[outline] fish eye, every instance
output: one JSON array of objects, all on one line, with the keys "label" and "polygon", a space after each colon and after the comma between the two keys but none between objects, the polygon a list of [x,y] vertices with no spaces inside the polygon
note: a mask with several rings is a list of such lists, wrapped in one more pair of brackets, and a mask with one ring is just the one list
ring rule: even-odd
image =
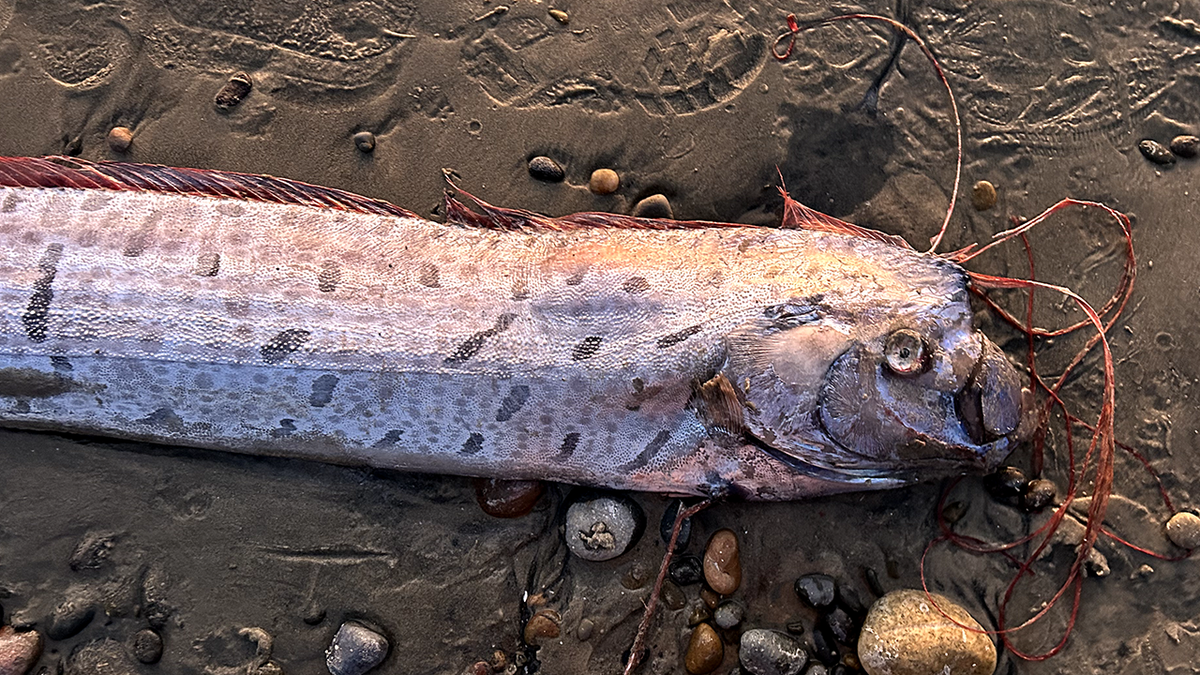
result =
[{"label": "fish eye", "polygon": [[920,335],[911,329],[898,329],[888,336],[884,349],[884,361],[888,369],[897,375],[910,376],[920,373],[926,364],[926,347],[924,341]]}]

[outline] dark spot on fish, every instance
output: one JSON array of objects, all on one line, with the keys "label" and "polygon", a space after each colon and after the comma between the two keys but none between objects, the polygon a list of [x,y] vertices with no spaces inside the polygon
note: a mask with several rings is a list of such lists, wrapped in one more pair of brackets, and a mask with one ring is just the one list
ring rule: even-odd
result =
[{"label": "dark spot on fish", "polygon": [[73,366],[68,358],[60,355],[50,356],[50,361],[53,368],[57,373],[65,373],[73,371]]},{"label": "dark spot on fish", "polygon": [[516,385],[511,388],[509,392],[502,401],[495,418],[497,422],[505,422],[510,420],[516,412],[520,410],[530,398],[530,388],[525,385]]},{"label": "dark spot on fish", "polygon": [[452,365],[461,363],[471,358],[481,350],[488,339],[497,335],[510,327],[516,317],[516,314],[504,313],[499,316],[495,325],[491,328],[475,333],[462,342],[452,355],[445,359],[444,363]]},{"label": "dark spot on fish", "polygon": [[263,361],[269,364],[277,364],[282,362],[311,338],[311,332],[303,329],[287,329],[279,333],[259,349]]},{"label": "dark spot on fish", "polygon": [[578,446],[581,439],[581,434],[577,432],[572,432],[567,434],[564,438],[557,454],[554,458],[557,461],[564,461],[570,458]]},{"label": "dark spot on fish", "polygon": [[143,254],[148,245],[149,239],[149,235],[143,232],[134,234],[127,243],[123,251],[123,256],[128,257],[138,257]]},{"label": "dark spot on fish", "polygon": [[821,300],[819,296],[810,300],[794,300],[776,305],[765,307],[763,315],[771,320],[775,328],[783,330],[818,321],[821,317],[821,307],[817,304]]},{"label": "dark spot on fish", "polygon": [[15,192],[10,192],[5,198],[0,206],[0,212],[10,212],[15,211],[19,199]]},{"label": "dark spot on fish", "polygon": [[566,285],[573,286],[582,284],[587,271],[586,267],[580,269],[566,279]]},{"label": "dark spot on fish", "polygon": [[327,373],[320,376],[313,381],[311,394],[309,400],[310,405],[314,407],[323,407],[331,401],[334,390],[339,382],[339,378],[335,374]]},{"label": "dark spot on fish", "polygon": [[520,278],[514,281],[512,292],[512,299],[516,301],[527,300],[530,296],[528,285],[528,280],[524,278]]},{"label": "dark spot on fish", "polygon": [[634,459],[622,465],[620,469],[625,470],[629,470],[644,466],[658,453],[663,449],[670,438],[670,432],[666,430],[661,430],[656,435]]},{"label": "dark spot on fish", "polygon": [[682,342],[686,340],[690,337],[702,331],[702,325],[693,325],[677,332],[660,338],[657,342],[657,347],[661,349],[665,349]]},{"label": "dark spot on fish", "polygon": [[135,421],[138,423],[164,427],[170,430],[177,430],[182,429],[184,423],[181,417],[172,409],[168,407],[160,407],[152,412],[147,416]]},{"label": "dark spot on fish", "polygon": [[437,288],[441,287],[440,280],[440,273],[438,268],[432,263],[426,263],[422,265],[420,275],[418,280],[420,284],[430,288]]},{"label": "dark spot on fish", "polygon": [[195,272],[196,276],[209,277],[217,277],[220,267],[220,254],[216,252],[206,252],[198,255]]},{"label": "dark spot on fish", "polygon": [[90,388],[72,379],[57,373],[49,373],[31,368],[13,368],[0,368],[0,396],[35,398],[46,398],[72,392],[89,391]]},{"label": "dark spot on fish", "polygon": [[54,295],[52,285],[57,273],[57,265],[62,256],[63,248],[62,243],[52,243],[47,248],[38,265],[42,275],[33,282],[33,291],[26,309],[21,317],[27,337],[34,342],[44,342],[48,337],[48,310]]},{"label": "dark spot on fish", "polygon": [[335,261],[331,260],[327,260],[322,263],[321,269],[318,274],[318,291],[328,293],[334,292],[341,280],[341,270],[339,264]]},{"label": "dark spot on fish", "polygon": [[626,280],[622,286],[622,290],[627,293],[636,294],[644,292],[650,289],[650,284],[646,278],[638,276],[633,276]]},{"label": "dark spot on fish", "polygon": [[31,407],[29,401],[23,399],[17,401],[13,407],[12,411],[19,414],[25,414],[31,412]]},{"label": "dark spot on fish", "polygon": [[84,211],[94,212],[102,209],[111,201],[111,196],[101,193],[94,193],[87,196],[80,204],[79,208]]},{"label": "dark spot on fish", "polygon": [[404,430],[393,429],[386,432],[384,436],[377,441],[371,446],[374,448],[385,448],[392,447],[401,440],[401,437],[405,434]]},{"label": "dark spot on fish", "polygon": [[468,438],[464,443],[460,451],[462,454],[471,455],[475,454],[482,450],[484,439],[483,434],[475,432],[477,433],[471,433]]},{"label": "dark spot on fish", "polygon": [[297,431],[294,419],[285,418],[280,420],[279,421],[279,428],[273,429],[269,434],[274,438],[285,438]]},{"label": "dark spot on fish", "polygon": [[645,383],[643,379],[639,377],[635,377],[632,381],[632,386],[635,392],[639,393],[645,388]]},{"label": "dark spot on fish", "polygon": [[230,202],[221,202],[216,207],[217,211],[223,215],[236,218],[242,216],[245,212],[245,208],[236,203]]},{"label": "dark spot on fish", "polygon": [[603,338],[599,336],[588,336],[575,346],[572,352],[572,358],[577,361],[584,360],[594,356],[598,350]]}]

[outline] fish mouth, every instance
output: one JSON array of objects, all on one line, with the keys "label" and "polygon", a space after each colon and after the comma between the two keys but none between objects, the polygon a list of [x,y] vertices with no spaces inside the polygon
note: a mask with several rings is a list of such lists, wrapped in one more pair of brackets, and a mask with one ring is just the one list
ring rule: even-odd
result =
[{"label": "fish mouth", "polygon": [[965,386],[955,397],[955,408],[964,430],[973,443],[982,447],[1004,439],[1012,439],[1018,442],[1027,439],[1033,410],[1033,397],[1030,389],[1022,387],[1019,377],[1000,349],[990,341],[985,338],[981,354]]}]

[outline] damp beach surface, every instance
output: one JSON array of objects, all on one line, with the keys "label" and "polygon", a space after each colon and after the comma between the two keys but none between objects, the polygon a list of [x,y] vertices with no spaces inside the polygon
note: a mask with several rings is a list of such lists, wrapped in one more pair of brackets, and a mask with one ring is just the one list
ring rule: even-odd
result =
[{"label": "damp beach surface", "polygon": [[[827,15],[823,3],[599,2],[551,7],[534,3],[377,1],[327,4],[213,2],[29,3],[0,0],[0,156],[58,154],[269,174],[360,193],[438,219],[445,167],[465,189],[494,204],[558,215],[587,210],[627,213],[658,194],[676,218],[772,224],[778,221],[777,168],[794,198],[830,215],[903,236],[920,249],[940,224],[953,177],[954,139],[945,95],[917,48],[906,46],[873,105],[859,104],[892,55],[891,33],[871,25],[839,24],[800,35],[791,59],[780,64],[769,51],[789,12],[803,19]],[[672,500],[657,495],[629,494],[651,524],[623,555],[599,563],[571,556],[559,530],[570,488],[552,485],[528,515],[500,519],[482,512],[468,478],[416,475],[24,431],[0,431],[0,622],[43,632],[43,666],[113,657],[130,672],[234,672],[274,664],[285,673],[321,672],[340,625],[368,625],[392,647],[375,672],[459,673],[482,661],[503,668],[519,660],[525,619],[539,612],[556,626],[538,633],[536,657],[544,673],[620,672],[665,546],[655,527]],[[1180,509],[1200,506],[1200,418],[1192,398],[1200,364],[1188,338],[1200,323],[1193,208],[1200,163],[1186,156],[1159,164],[1138,148],[1149,139],[1169,153],[1175,138],[1200,132],[1200,85],[1191,77],[1199,14],[1167,4],[988,2],[907,5],[905,20],[931,44],[960,100],[966,142],[960,204],[942,251],[981,241],[1067,196],[1102,201],[1133,216],[1139,275],[1130,308],[1109,334],[1117,364],[1117,436],[1147,457]],[[694,517],[685,555],[699,556],[718,530],[735,533],[742,580],[731,597],[745,609],[738,630],[799,628],[810,641],[818,616],[792,589],[797,577],[825,573],[869,602],[875,592],[920,587],[919,559],[937,532],[935,512],[944,484],[783,504],[722,503]],[[1197,562],[1154,560],[1102,538],[1098,547],[1110,573],[1085,579],[1077,627],[1064,654],[1038,664],[1000,654],[998,672],[1183,672],[1200,657]],[[1068,286],[1098,305],[1112,292],[1123,262],[1119,232],[1097,212],[1067,209],[1031,233],[1039,278]],[[931,589],[960,602],[988,629],[1014,570],[1001,556],[977,557],[943,544],[930,552],[926,567]],[[1118,451],[1110,529],[1142,546],[1177,554],[1162,533],[1168,514],[1143,467]],[[655,622],[642,672],[682,672],[702,586],[671,584]],[[1045,520],[991,497],[979,478],[969,478],[949,498],[960,532],[1009,542]],[[1055,546],[1009,609],[1022,619],[1057,587],[1074,554],[1064,542]],[[1101,401],[1101,365],[1093,354],[1064,391],[1076,415],[1093,420]],[[1017,243],[970,266],[991,274],[1026,275],[1025,255]],[[1028,651],[1047,650],[1061,635],[1066,613],[1056,613],[1017,638]],[[1086,335],[1039,345],[1040,370],[1053,374],[1065,366]],[[981,309],[979,325],[1022,364],[1024,337]],[[1062,326],[1082,317],[1062,299],[1039,293],[1037,324]],[[1068,469],[1060,432],[1055,431],[1043,474],[1063,493]],[[971,209],[972,185],[994,185],[994,207]],[[729,633],[718,673],[736,667],[738,639]],[[618,174],[611,190],[588,189],[601,168]],[[894,16],[893,6],[877,2],[858,9]],[[161,655],[146,645],[148,627],[161,637]],[[1019,450],[1010,461],[1028,470],[1028,451]]]}]

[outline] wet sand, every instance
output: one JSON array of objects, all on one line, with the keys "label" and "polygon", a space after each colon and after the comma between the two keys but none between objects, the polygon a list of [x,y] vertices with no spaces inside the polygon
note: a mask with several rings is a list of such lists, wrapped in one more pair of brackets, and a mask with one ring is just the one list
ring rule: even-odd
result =
[{"label": "wet sand", "polygon": [[[768,52],[789,11],[805,19],[827,14],[817,3],[599,2],[561,5],[570,23],[557,22],[545,5],[374,0],[300,9],[284,2],[0,2],[0,155],[58,154],[272,174],[382,198],[432,218],[441,197],[442,168],[455,169],[464,188],[493,203],[559,215],[584,210],[627,212],[644,195],[665,193],[679,218],[770,223],[777,218],[776,166],[795,197],[820,211],[904,236],[920,248],[941,221],[953,175],[953,136],[944,95],[918,50],[908,47],[883,90],[876,115],[853,109],[888,59],[890,34],[880,28],[842,24],[802,36],[790,61],[780,64]],[[668,499],[634,494],[652,525],[630,553],[607,563],[568,558],[558,529],[565,488],[553,488],[532,515],[510,521],[482,514],[469,481],[27,432],[0,432],[0,604],[5,622],[40,627],[64,600],[97,609],[78,635],[48,642],[40,667],[69,662],[74,649],[107,650],[148,625],[159,625],[166,648],[158,666],[113,661],[113,672],[243,673],[255,650],[238,629],[259,626],[274,638],[271,658],[287,673],[324,673],[324,650],[344,618],[371,621],[393,641],[381,673],[458,673],[499,649],[511,655],[520,647],[522,594],[542,591],[562,617],[563,634],[536,652],[544,673],[618,672],[649,589],[630,580],[657,566],[664,546],[654,531]],[[1190,398],[1199,365],[1187,337],[1198,323],[1194,195],[1200,162],[1155,166],[1137,152],[1138,141],[1200,131],[1197,12],[1194,6],[942,1],[911,6],[909,21],[938,52],[960,101],[966,144],[961,203],[943,251],[976,242],[1069,196],[1097,200],[1134,215],[1139,277],[1130,307],[1111,335],[1117,370],[1117,436],[1146,455],[1180,508],[1193,508],[1192,485],[1200,475],[1200,419]],[[814,621],[791,590],[800,573],[827,572],[871,598],[862,570],[876,570],[885,589],[919,586],[920,553],[937,534],[935,510],[943,484],[789,504],[724,503],[698,516],[689,551],[698,554],[710,533],[727,526],[741,538],[746,628]],[[1112,573],[1085,581],[1077,629],[1063,655],[1038,664],[1000,656],[999,673],[1190,672],[1200,653],[1196,562],[1160,562],[1101,540]],[[1118,279],[1122,246],[1113,226],[1095,213],[1071,210],[1034,231],[1039,274],[1102,303]],[[978,557],[941,545],[927,561],[931,587],[957,599],[990,628],[1013,569],[999,556]],[[1120,455],[1109,522],[1118,533],[1157,550],[1170,551],[1159,529],[1167,514],[1141,465]],[[962,531],[993,540],[1012,540],[1033,520],[988,496],[978,479],[967,479],[950,498],[967,506]],[[681,672],[690,608],[662,611],[643,672]],[[1100,363],[1093,355],[1065,391],[1077,415],[1094,418],[1100,397]],[[218,112],[212,100],[231,75],[248,72],[254,90],[229,112]],[[1062,634],[1060,613],[1021,634],[1023,647],[1045,650]],[[534,155],[550,155],[566,169],[565,183],[539,183],[525,168]],[[1022,275],[1024,254],[1017,244],[971,268]],[[1020,360],[1024,338],[981,311],[984,330]],[[1038,349],[1045,373],[1064,367],[1082,336]],[[601,197],[586,190],[593,168],[614,168],[623,180],[617,194]],[[1046,297],[1038,322],[1060,326],[1079,317],[1068,303]],[[976,213],[968,200],[977,179],[999,187],[997,208]],[[1064,490],[1066,461],[1056,433],[1044,474]],[[134,130],[128,153],[111,152],[104,138],[118,124]],[[1065,573],[1072,552],[1059,545],[1039,583]],[[1022,616],[1047,594],[1032,588],[1011,605]],[[375,152],[363,155],[351,139],[360,130],[376,135]],[[729,649],[719,674],[736,669],[736,650]],[[879,3],[861,9],[894,14]]]}]

